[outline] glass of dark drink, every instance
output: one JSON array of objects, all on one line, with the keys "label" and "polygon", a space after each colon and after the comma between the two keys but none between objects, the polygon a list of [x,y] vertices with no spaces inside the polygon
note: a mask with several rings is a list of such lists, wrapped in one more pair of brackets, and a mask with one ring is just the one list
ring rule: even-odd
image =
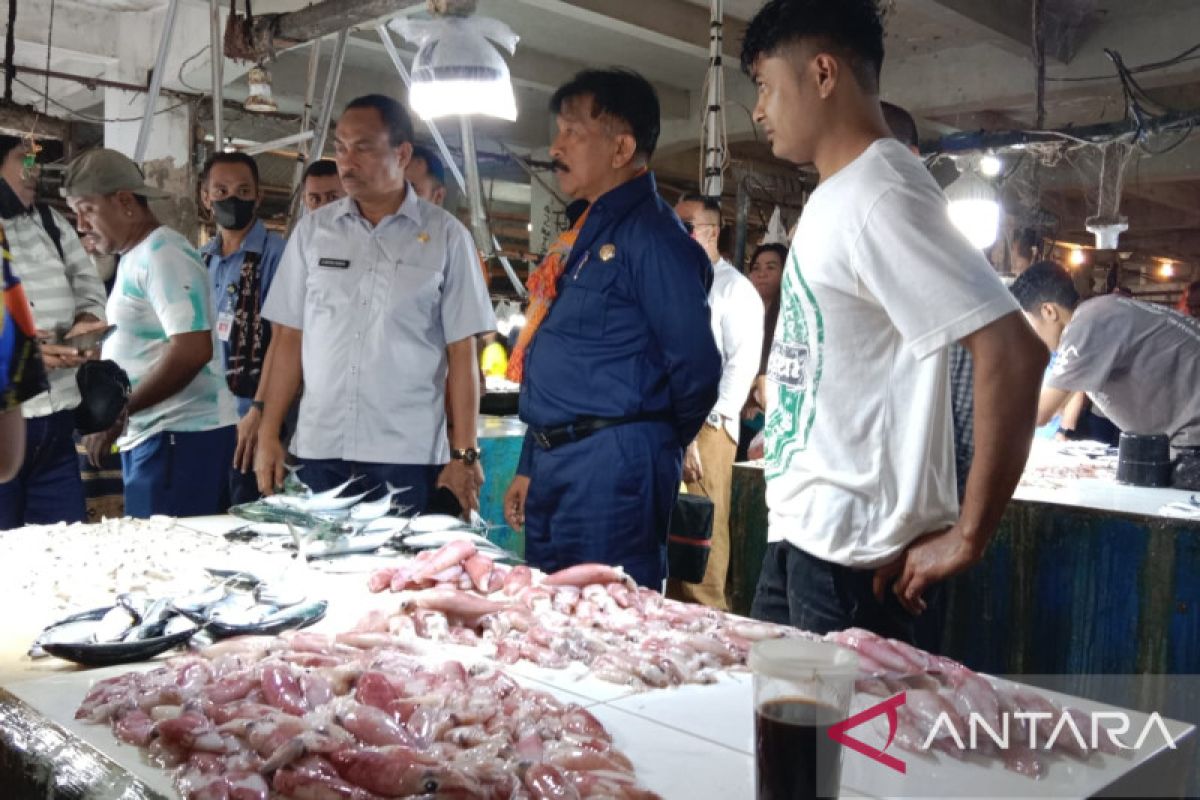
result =
[{"label": "glass of dark drink", "polygon": [[857,675],[857,658],[853,652],[829,643],[797,638],[783,638],[757,642],[751,649],[749,664],[754,676],[754,697],[756,752],[756,800],[806,800],[810,798],[835,798],[839,796],[842,750],[841,744],[827,735],[829,727],[846,719]]}]

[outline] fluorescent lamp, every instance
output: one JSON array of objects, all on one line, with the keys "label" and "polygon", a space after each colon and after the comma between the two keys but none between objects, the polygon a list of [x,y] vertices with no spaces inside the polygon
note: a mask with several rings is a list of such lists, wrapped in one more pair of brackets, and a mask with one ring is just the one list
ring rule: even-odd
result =
[{"label": "fluorescent lamp", "polygon": [[972,170],[966,170],[945,191],[949,202],[948,211],[951,221],[976,249],[987,249],[994,244],[998,236],[1001,214],[1001,210],[994,188]]}]

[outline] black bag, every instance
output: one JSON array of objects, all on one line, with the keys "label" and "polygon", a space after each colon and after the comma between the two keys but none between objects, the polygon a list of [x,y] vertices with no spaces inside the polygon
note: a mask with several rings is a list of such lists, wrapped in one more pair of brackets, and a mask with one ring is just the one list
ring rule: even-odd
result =
[{"label": "black bag", "polygon": [[714,516],[714,504],[705,496],[680,493],[677,498],[670,520],[668,532],[668,576],[684,582],[698,583],[703,580],[711,547]]},{"label": "black bag", "polygon": [[112,427],[126,406],[131,392],[131,384],[125,371],[112,360],[91,360],[83,363],[77,370],[76,380],[81,396],[81,402],[74,412],[74,422],[76,430],[83,435],[104,431]]},{"label": "black bag", "polygon": [[252,399],[256,395],[266,351],[270,341],[270,328],[262,318],[260,312],[262,304],[262,284],[259,266],[261,255],[254,252],[245,252],[239,282],[236,307],[229,335],[228,346],[229,357],[226,372],[226,384],[233,394],[240,398]]}]

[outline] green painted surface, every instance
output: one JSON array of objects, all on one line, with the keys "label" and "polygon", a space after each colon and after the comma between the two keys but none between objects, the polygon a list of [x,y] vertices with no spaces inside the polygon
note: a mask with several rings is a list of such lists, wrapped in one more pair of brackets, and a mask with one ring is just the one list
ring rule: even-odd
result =
[{"label": "green painted surface", "polygon": [[523,437],[518,435],[507,436],[485,437],[480,439],[480,459],[485,475],[485,482],[480,494],[480,514],[489,523],[495,526],[488,535],[491,540],[502,547],[520,556],[524,555],[524,531],[514,531],[504,522],[503,507],[503,497],[516,471],[520,453]]}]

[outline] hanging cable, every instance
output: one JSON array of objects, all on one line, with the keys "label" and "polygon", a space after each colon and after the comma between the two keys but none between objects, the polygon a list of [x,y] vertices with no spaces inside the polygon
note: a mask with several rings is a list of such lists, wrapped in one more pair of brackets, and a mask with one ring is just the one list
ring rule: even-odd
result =
[{"label": "hanging cable", "polygon": [[46,64],[45,97],[43,101],[43,115],[48,114],[48,106],[50,78],[51,56],[52,41],[55,9],[56,4],[55,0],[50,0],[49,15],[49,21],[47,33],[46,60]]},{"label": "hanging cable", "polygon": [[15,25],[17,13],[17,0],[9,0],[8,17],[8,23],[5,46],[5,90],[4,99],[6,103],[12,103],[12,84],[16,78],[15,51]]}]

